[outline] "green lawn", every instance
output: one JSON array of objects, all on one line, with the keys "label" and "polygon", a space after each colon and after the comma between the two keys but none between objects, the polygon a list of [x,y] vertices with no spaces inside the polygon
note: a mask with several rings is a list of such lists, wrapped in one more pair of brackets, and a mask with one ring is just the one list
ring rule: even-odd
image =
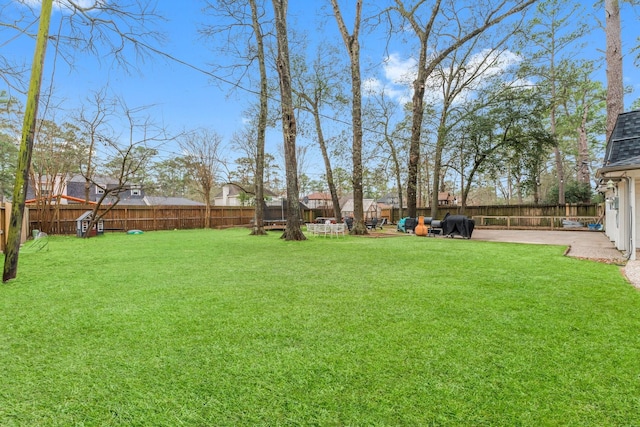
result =
[{"label": "green lawn", "polygon": [[625,282],[616,266],[563,257],[564,247],[405,236],[388,238],[312,238],[303,242],[285,242],[276,231],[265,237],[250,237],[247,229],[152,232],[140,235],[110,234],[99,238],[49,237],[48,252],[23,248],[17,279],[0,287],[0,426],[368,426],[477,425],[530,426],[640,425],[640,293]]}]

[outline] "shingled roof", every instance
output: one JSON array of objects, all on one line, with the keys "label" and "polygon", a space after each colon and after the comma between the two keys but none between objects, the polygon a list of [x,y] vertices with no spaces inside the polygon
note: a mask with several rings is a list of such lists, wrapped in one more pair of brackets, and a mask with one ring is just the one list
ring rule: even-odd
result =
[{"label": "shingled roof", "polygon": [[640,110],[636,110],[620,114],[617,119],[615,126],[607,145],[603,167],[598,171],[598,175],[609,172],[620,171],[634,169],[640,169]]}]

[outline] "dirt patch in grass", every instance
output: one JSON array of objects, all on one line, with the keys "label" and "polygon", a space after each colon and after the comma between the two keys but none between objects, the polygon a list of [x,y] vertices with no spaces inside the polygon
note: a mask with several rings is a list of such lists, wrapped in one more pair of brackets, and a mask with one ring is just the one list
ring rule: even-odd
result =
[{"label": "dirt patch in grass", "polygon": [[387,228],[389,229],[378,230],[380,229],[372,230],[368,230],[368,235],[363,235],[360,237],[377,238],[398,237],[411,236],[414,234],[404,233],[397,231],[393,228]]}]

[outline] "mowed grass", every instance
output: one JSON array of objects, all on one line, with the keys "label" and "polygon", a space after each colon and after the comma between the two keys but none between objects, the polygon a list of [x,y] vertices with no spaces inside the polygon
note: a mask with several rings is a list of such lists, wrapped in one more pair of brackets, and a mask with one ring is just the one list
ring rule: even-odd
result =
[{"label": "mowed grass", "polygon": [[151,232],[140,235],[110,234],[99,238],[49,237],[48,251],[22,250],[17,279],[0,287],[0,426],[276,426],[280,425],[355,426],[491,425],[552,426],[561,425],[600,426],[640,424],[640,293],[625,281],[616,266],[563,257],[564,247],[405,236],[388,238],[314,238],[301,242],[284,242],[277,231],[263,237],[250,237],[247,229]]}]

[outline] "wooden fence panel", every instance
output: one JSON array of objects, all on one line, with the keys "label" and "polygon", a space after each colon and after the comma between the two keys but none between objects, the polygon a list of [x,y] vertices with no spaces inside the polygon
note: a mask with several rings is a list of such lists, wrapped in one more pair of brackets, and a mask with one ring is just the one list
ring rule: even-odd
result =
[{"label": "wooden fence panel", "polygon": [[[104,225],[105,231],[125,231],[133,229],[147,231],[182,229],[196,229],[204,227],[205,206],[164,206],[160,207],[138,206],[116,206],[104,216]],[[248,226],[254,216],[254,209],[250,207],[211,207],[211,227]],[[91,210],[91,206],[75,205],[61,205],[55,208],[59,211],[53,223],[48,230],[41,230],[51,234],[76,234],[76,219],[88,210]],[[29,223],[29,229],[40,229],[41,222],[37,211],[33,211]]]},{"label": "wooden fence panel", "polygon": [[[463,214],[469,217],[478,216],[509,216],[532,217],[581,217],[598,216],[600,211],[597,204],[573,204],[564,206],[554,205],[498,205],[476,206],[467,206],[464,211],[458,206],[442,206],[438,207],[438,219],[442,219],[448,213],[452,215],[459,214]],[[431,216],[431,208],[417,208],[417,214],[427,217]],[[394,209],[394,214],[398,215],[398,209]]]},{"label": "wooden fence panel", "polygon": [[[205,206],[164,206],[160,207],[138,206],[115,206],[104,218],[105,231],[125,231],[135,229],[146,231],[181,229],[198,229],[204,227]],[[524,227],[539,228],[558,227],[562,224],[555,224],[563,219],[599,217],[603,211],[602,206],[597,204],[559,206],[555,205],[519,205],[473,206],[466,207],[464,214],[469,217],[511,217],[510,224]],[[48,218],[55,218],[50,223],[46,221],[47,230],[42,228],[43,223],[39,216],[40,210],[25,210],[25,225],[22,232],[28,237],[36,229],[52,234],[61,234],[72,235],[76,234],[76,219],[93,207],[86,205],[62,205],[51,207],[56,211]],[[253,207],[239,207],[211,206],[210,223],[211,228],[223,228],[235,226],[249,226],[253,221],[255,212]],[[4,235],[0,241],[0,248],[3,248],[10,209],[4,206],[0,216],[0,232]],[[461,214],[460,207],[438,207],[438,219],[442,219],[446,213]],[[384,217],[389,216],[394,222],[398,220],[399,209],[392,209],[384,213]],[[430,208],[418,208],[417,213],[430,218]],[[302,216],[308,221],[314,211],[304,211]],[[507,220],[496,220],[495,226],[506,226]],[[550,223],[552,217],[554,224]]]}]

